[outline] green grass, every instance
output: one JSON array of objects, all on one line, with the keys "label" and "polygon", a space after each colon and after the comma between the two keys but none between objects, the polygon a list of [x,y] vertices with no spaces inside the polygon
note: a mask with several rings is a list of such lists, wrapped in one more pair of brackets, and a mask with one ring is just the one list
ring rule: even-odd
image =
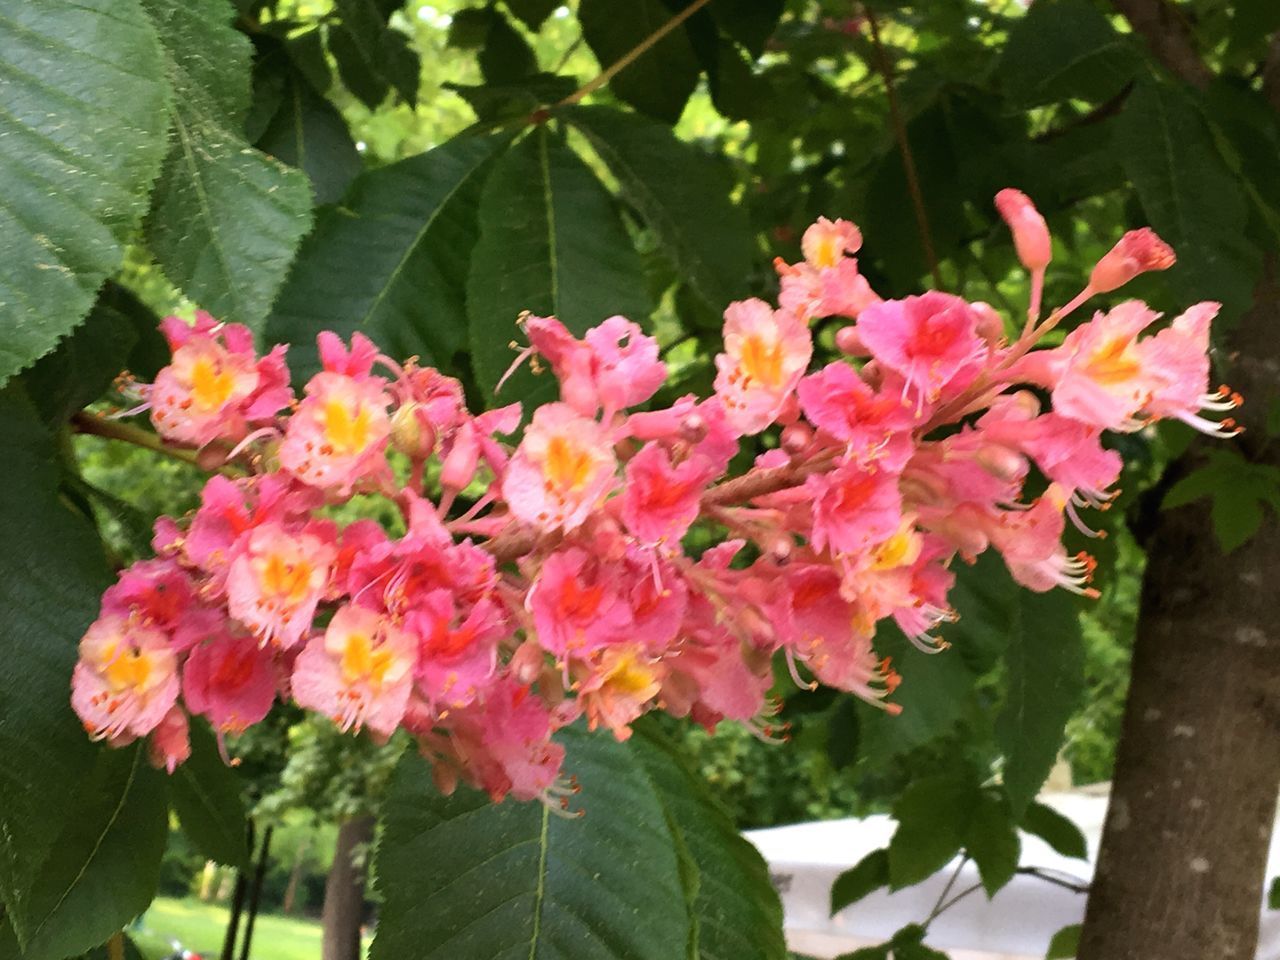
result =
[{"label": "green grass", "polygon": [[[141,921],[142,931],[129,931],[146,960],[161,960],[169,951],[168,939],[177,938],[185,948],[199,952],[205,960],[216,960],[221,948],[229,913],[226,907],[202,903],[194,899],[175,899],[160,897],[155,900]],[[321,953],[321,926],[315,921],[261,913],[255,921],[250,960],[319,960]]]}]

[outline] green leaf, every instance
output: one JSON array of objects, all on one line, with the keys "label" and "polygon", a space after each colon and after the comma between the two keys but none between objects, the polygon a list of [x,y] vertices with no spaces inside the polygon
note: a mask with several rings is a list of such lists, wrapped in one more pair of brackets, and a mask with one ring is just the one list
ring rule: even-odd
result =
[{"label": "green leaf", "polygon": [[948,651],[963,659],[976,674],[982,674],[994,667],[1009,646],[1011,634],[1016,627],[1017,607],[1023,588],[1015,583],[995,551],[986,551],[974,564],[957,565],[955,585],[948,598],[958,616],[957,621],[939,628],[940,635],[954,646]]},{"label": "green leaf", "polygon": [[1260,254],[1244,237],[1249,207],[1239,181],[1219,154],[1212,134],[1194,99],[1180,86],[1170,86],[1144,79],[1135,87],[1118,121],[1115,138],[1116,148],[1153,227],[1176,251],[1179,261],[1168,273],[1168,280],[1184,298],[1221,300],[1228,317],[1239,314],[1252,300],[1253,283],[1260,269]]},{"label": "green leaf", "polygon": [[539,803],[491,803],[484,794],[463,787],[447,799],[437,795],[423,760],[411,753],[401,760],[383,807],[383,826],[377,853],[378,886],[384,899],[371,960],[399,958],[466,960],[667,960],[687,956],[692,931],[675,841],[661,800],[646,773],[626,747],[607,737],[568,729],[559,735],[571,753],[566,769],[578,777],[583,791],[574,801],[586,814],[573,820],[553,815]]},{"label": "green leaf", "polygon": [[859,704],[859,717],[862,728],[860,739],[865,751],[884,757],[893,758],[953,730],[970,702],[976,676],[964,657],[956,649],[930,654],[917,649],[894,626],[886,624],[881,627],[876,636],[876,650],[882,656],[889,656],[902,681],[889,700],[902,709],[896,716],[867,704]]},{"label": "green leaf", "polygon": [[939,775],[916,780],[905,789],[893,807],[893,816],[899,822],[888,848],[888,864],[891,889],[896,890],[918,883],[944,867],[961,850],[978,794],[973,784],[952,775]]},{"label": "green leaf", "polygon": [[537,56],[522,35],[497,10],[490,10],[491,21],[484,46],[478,58],[482,73],[487,83],[494,84],[513,83],[538,71]]},{"label": "green leaf", "polygon": [[840,874],[836,879],[831,890],[830,913],[834,915],[850,905],[862,899],[877,889],[890,885],[888,850],[878,849],[868,854],[854,866]]},{"label": "green leaf", "polygon": [[408,37],[389,25],[388,18],[375,0],[336,0],[334,7],[342,23],[331,28],[329,35],[330,50],[338,64],[339,72],[347,88],[371,110],[379,107],[389,88],[394,88],[408,104],[415,105],[420,79],[420,59],[410,46]]},{"label": "green leaf", "polygon": [[777,25],[785,5],[785,0],[713,0],[709,8],[719,27],[732,38],[740,43],[755,57],[759,57],[763,52]]},{"label": "green leaf", "polygon": [[292,167],[303,170],[310,180],[316,203],[327,204],[339,201],[362,168],[361,157],[340,112],[314,88],[301,71],[291,64],[282,45],[280,49],[259,62],[259,69],[271,69],[279,86],[279,100],[254,144],[261,150]]},{"label": "green leaf", "polygon": [[249,42],[229,24],[230,11],[225,0],[143,0],[160,34],[176,96],[171,111],[175,140],[160,177],[147,223],[147,242],[163,272],[192,299],[221,319],[259,326],[284,278],[297,244],[308,227],[311,202],[306,176],[249,147],[239,133],[249,104]]},{"label": "green leaf", "polygon": [[216,862],[245,869],[249,866],[249,851],[247,843],[247,819],[242,794],[242,784],[236,772],[223,761],[213,734],[205,723],[193,719],[190,727],[191,757],[176,768],[170,779],[170,798],[184,832],[203,856]]},{"label": "green leaf", "polygon": [[1033,802],[1026,808],[1021,825],[1023,829],[1039,837],[1047,843],[1057,852],[1065,856],[1087,860],[1087,845],[1084,835],[1074,823],[1051,807],[1038,802]]},{"label": "green leaf", "polygon": [[1023,590],[1018,598],[1017,615],[1007,654],[1007,693],[1005,705],[996,719],[995,737],[1004,754],[1003,780],[1015,815],[1020,817],[1047,777],[1063,741],[1064,728],[1084,693],[1084,653],[1077,610],[1069,594],[1062,590],[1039,593]]},{"label": "green leaf", "polygon": [[[678,120],[697,83],[700,67],[685,29],[678,26],[612,78],[608,87],[617,97],[642,112],[670,124]],[[672,18],[673,12],[660,0],[631,0],[623,5],[609,0],[581,0],[578,11],[583,37],[603,68],[612,65]]]},{"label": "green leaf", "polygon": [[782,907],[769,878],[768,867],[756,848],[741,836],[729,815],[709,791],[705,782],[693,773],[676,750],[651,727],[637,730],[631,745],[697,867],[699,882],[694,906],[698,960],[784,960],[787,955],[782,929]]},{"label": "green leaf", "polygon": [[982,884],[988,896],[992,896],[1011,879],[1017,867],[1020,853],[1020,842],[1007,802],[1003,795],[984,790],[975,806],[964,839],[965,850],[977,866]]},{"label": "green leaf", "polygon": [[1075,957],[1078,951],[1080,936],[1082,929],[1080,923],[1062,928],[1055,933],[1051,940],[1046,953],[1046,960],[1070,960]]},{"label": "green leaf", "polygon": [[[6,482],[0,486],[0,626],[0,657],[7,666],[0,673],[0,822],[0,898],[13,909],[17,898],[30,890],[36,872],[74,808],[70,800],[94,762],[94,750],[70,706],[70,679],[80,638],[97,613],[100,593],[110,583],[100,542],[92,526],[58,497],[59,475],[55,443],[36,410],[15,383],[0,392],[0,458],[6,467]],[[31,927],[19,925],[27,935]]]},{"label": "green leaf", "polygon": [[22,382],[46,424],[54,429],[66,422],[72,415],[100,397],[126,365],[139,337],[132,319],[113,308],[107,301],[99,300],[84,323],[58,345],[54,352],[45,356],[22,375]]},{"label": "green leaf", "polygon": [[1173,509],[1207,496],[1212,498],[1211,516],[1216,537],[1223,552],[1228,553],[1239,547],[1256,533],[1262,522],[1265,504],[1280,514],[1280,468],[1267,464],[1256,464],[1246,460],[1235,450],[1228,448],[1210,451],[1207,463],[1181,479],[1166,494],[1162,503],[1162,509]]},{"label": "green leaf", "polygon": [[576,89],[576,81],[570,77],[547,73],[537,73],[510,83],[474,85],[447,83],[441,85],[462,97],[482,121],[520,118],[527,119],[537,108],[558,102]]},{"label": "green leaf", "polygon": [[1111,22],[1086,0],[1038,0],[1012,29],[996,68],[995,78],[1012,101],[1020,106],[1029,107],[1070,99],[1102,101],[1117,93],[1136,73],[1143,61],[1130,38],[1116,31]]},{"label": "green leaf", "polygon": [[[516,322],[522,311],[558,318],[577,335],[617,313],[638,321],[646,320],[651,308],[641,261],[607,192],[584,162],[544,125],[534,129],[497,161],[481,195],[479,210],[480,235],[472,255],[467,293],[472,363],[476,378],[488,396],[515,356],[509,345],[518,333]],[[553,396],[554,384],[523,370],[511,379],[496,403],[522,399],[528,410]]]},{"label": "green leaf", "polygon": [[74,796],[72,814],[31,885],[11,906],[10,915],[24,947],[23,960],[58,960],[94,947],[142,912],[154,897],[167,833],[167,809],[164,775],[149,766],[142,744],[122,750],[99,749],[96,763]]},{"label": "green leaf", "polygon": [[509,137],[458,138],[426,153],[363,174],[353,185],[342,207],[322,212],[313,233],[306,239],[266,328],[269,341],[291,343],[290,364],[299,381],[320,369],[314,339],[320,330],[333,330],[345,338],[360,330],[391,356],[405,358],[416,354],[425,363],[453,370],[456,356],[466,348],[465,288],[468,263],[477,233],[475,214],[481,187],[497,151],[509,142]]},{"label": "green leaf", "polygon": [[1275,910],[1280,909],[1280,877],[1275,877],[1271,882],[1268,893],[1268,909]]},{"label": "green leaf", "polygon": [[5,89],[6,108],[0,116],[0,232],[5,239],[5,255],[0,260],[0,383],[48,352],[86,315],[104,278],[122,264],[125,243],[146,213],[149,192],[165,152],[166,106],[170,95],[157,35],[136,0],[44,0],[38,3],[8,3],[0,20],[0,76]]},{"label": "green leaf", "polygon": [[566,120],[582,133],[618,181],[624,198],[631,203],[670,259],[704,301],[717,313],[749,292],[748,282],[755,254],[746,213],[729,199],[731,182],[727,172],[701,150],[678,139],[665,125],[605,107],[577,107],[565,112]]},{"label": "green leaf", "polygon": [[506,4],[513,14],[523,21],[531,31],[537,32],[545,20],[555,9],[561,5],[561,0],[506,0]]}]

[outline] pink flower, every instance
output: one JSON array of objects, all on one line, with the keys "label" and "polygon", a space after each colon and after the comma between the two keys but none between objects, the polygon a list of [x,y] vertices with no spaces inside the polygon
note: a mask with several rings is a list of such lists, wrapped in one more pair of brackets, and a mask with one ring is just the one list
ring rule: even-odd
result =
[{"label": "pink flower", "polygon": [[1241,398],[1224,387],[1213,392],[1209,391],[1209,328],[1221,304],[1206,302],[1195,305],[1176,318],[1168,328],[1141,343],[1144,361],[1157,381],[1144,410],[1154,417],[1179,419],[1201,432],[1216,436],[1229,436],[1237,432],[1233,421],[1214,422],[1200,415],[1201,410],[1220,412],[1232,409],[1241,404]]},{"label": "pink flower", "polygon": [[490,600],[482,600],[469,609],[459,609],[452,594],[446,590],[435,590],[430,593],[409,617],[407,623],[418,644],[416,675],[420,691],[434,704],[456,708],[471,703],[496,672],[498,642],[512,632],[500,607]]},{"label": "pink flower", "polygon": [[1045,592],[1059,586],[1082,595],[1096,597],[1098,592],[1088,586],[1095,562],[1084,553],[1068,558],[1061,541],[1065,526],[1064,512],[1067,502],[1066,492],[1056,485],[1051,485],[1029,510],[1006,512],[991,532],[992,543],[1001,553],[1014,581],[1036,592]]},{"label": "pink flower", "polygon": [[1028,270],[1043,270],[1051,260],[1051,239],[1046,223],[1030,199],[1019,190],[1007,188],[996,194],[995,203],[997,210],[1008,226],[1012,234],[1019,259]]},{"label": "pink flower", "polygon": [[189,739],[189,726],[186,713],[179,706],[173,705],[152,733],[148,745],[148,757],[153,766],[165,769],[168,774],[172,774],[177,767],[189,758],[191,751]]},{"label": "pink flower", "polygon": [[563,403],[552,403],[538,409],[517,450],[508,464],[502,483],[502,494],[517,518],[546,530],[561,529],[568,532],[581,525],[614,485],[616,460],[611,443],[603,428],[595,421],[582,416]]},{"label": "pink flower", "polygon": [[1095,293],[1106,293],[1121,287],[1140,274],[1149,271],[1160,271],[1170,268],[1176,261],[1175,252],[1148,227],[1127,232],[1108,253],[1101,258],[1092,271],[1088,287]]},{"label": "pink flower", "polygon": [[383,379],[368,374],[377,351],[367,339],[358,333],[353,335],[350,353],[333,334],[322,334],[318,339],[326,369],[312,377],[305,389],[306,396],[290,419],[279,452],[281,465],[297,478],[314,487],[345,494],[361,479],[379,476],[387,470],[384,454],[391,428],[387,410],[391,403]]},{"label": "pink flower", "polygon": [[390,737],[404,716],[411,688],[416,657],[415,645],[412,637],[373,610],[349,605],[337,610],[323,635],[310,639],[295,663],[291,683],[294,699],[301,705],[315,710],[329,717],[344,731],[366,727],[381,737]]},{"label": "pink flower", "polygon": [[862,462],[880,461],[889,470],[899,470],[912,450],[909,432],[914,422],[913,412],[899,397],[873,388],[847,363],[837,361],[801,380],[798,385],[798,394],[802,410],[812,423],[847,445],[848,455]]},{"label": "pink flower", "polygon": [[1100,313],[1068,334],[1062,345],[1038,360],[1048,364],[1052,381],[1052,400],[1055,411],[1076,420],[1105,429],[1133,431],[1144,425],[1135,416],[1148,403],[1159,383],[1144,362],[1144,356],[1137,343],[1137,335],[1160,316],[1138,301],[1129,301],[1119,305],[1106,314]]},{"label": "pink flower", "polygon": [[621,514],[628,530],[644,544],[678,543],[698,516],[701,495],[716,472],[703,458],[689,458],[674,466],[668,453],[659,443],[649,443],[627,463]]},{"label": "pink flower", "polygon": [[137,562],[120,573],[117,583],[105,592],[102,599],[102,612],[130,618],[144,625],[155,626],[167,633],[176,650],[185,650],[221,629],[223,618],[215,611],[199,601],[196,586],[189,574],[168,558]]},{"label": "pink flower", "polygon": [[860,316],[856,328],[863,344],[883,367],[900,375],[905,382],[904,397],[915,392],[917,410],[939,399],[945,387],[960,388],[973,379],[990,349],[978,332],[979,316],[965,301],[952,295],[932,291],[923,295],[879,303],[867,308]]},{"label": "pink flower", "polygon": [[723,406],[730,425],[740,434],[759,433],[779,415],[807,366],[812,353],[812,341],[808,329],[791,313],[773,309],[761,300],[752,299],[731,304],[725,312],[724,336],[725,352],[716,357],[715,391]]},{"label": "pink flower", "polygon": [[254,528],[245,546],[232,562],[227,581],[227,603],[230,614],[256,634],[263,644],[270,643],[286,648],[293,646],[309,628],[318,603],[325,592],[336,555],[333,528],[320,523],[313,523],[305,530],[293,534],[278,524],[268,524]]},{"label": "pink flower", "polygon": [[205,715],[217,731],[239,733],[264,719],[274,701],[277,688],[277,678],[271,651],[262,647],[251,636],[226,634],[193,649],[183,668],[182,677],[183,696],[187,706],[193,713]]},{"label": "pink flower", "polygon": [[279,346],[261,360],[255,358],[251,333],[244,326],[217,323],[209,314],[199,311],[194,327],[171,315],[160,325],[173,353],[171,363],[161,370],[149,392],[152,421],[159,435],[174,442],[202,446],[215,440],[238,441],[247,433],[248,424],[266,421],[293,400],[284,360],[285,346]]},{"label": "pink flower", "polygon": [[593,379],[606,420],[614,412],[643,403],[651,397],[667,379],[666,365],[660,360],[657,340],[644,334],[638,325],[620,316],[613,316],[587,331],[584,338],[593,355]]},{"label": "pink flower", "polygon": [[553,730],[552,715],[543,701],[531,693],[530,688],[505,678],[489,688],[482,704],[459,715],[457,731],[465,742],[473,743],[479,748],[474,755],[481,785],[496,802],[509,793],[519,800],[529,800],[546,796],[558,776],[564,756],[564,747],[550,740]]},{"label": "pink flower", "polygon": [[856,463],[846,463],[827,474],[814,474],[806,480],[805,489],[813,499],[813,524],[811,540],[814,550],[856,555],[893,535],[901,522],[902,502],[896,475],[881,470],[860,468]]},{"label": "pink flower", "polygon": [[578,683],[578,699],[587,718],[589,729],[594,730],[603,725],[611,731],[617,740],[624,741],[631,736],[630,725],[646,711],[660,691],[664,671],[660,660],[648,655],[641,644],[634,643],[610,647],[603,650],[586,665],[586,675]]},{"label": "pink flower", "polygon": [[660,361],[657,341],[643,333],[638,325],[621,316],[613,316],[587,331],[583,339],[578,341],[555,317],[528,316],[523,321],[531,343],[530,350],[544,357],[550,364],[560,384],[561,400],[584,416],[594,416],[603,406],[606,422],[615,412],[646,401],[666,380],[666,366]]},{"label": "pink flower", "polygon": [[602,562],[580,547],[570,547],[559,550],[546,559],[530,592],[528,602],[541,646],[556,657],[582,656],[625,637],[631,628],[632,616],[624,595],[616,567]]},{"label": "pink flower", "polygon": [[822,683],[857,694],[865,699],[877,700],[885,694],[873,684],[881,677],[880,662],[872,647],[870,630],[860,630],[856,607],[842,597],[839,575],[830,566],[810,564],[789,567],[785,575],[785,588],[780,594],[786,610],[779,619],[778,629],[785,642]]},{"label": "pink flower", "polygon": [[821,270],[837,266],[845,256],[855,254],[862,246],[862,236],[857,226],[850,221],[839,219],[832,221],[824,217],[819,217],[816,222],[808,227],[803,235],[801,247],[806,261],[811,267]]},{"label": "pink flower", "polygon": [[159,725],[177,698],[179,687],[176,656],[162,630],[109,613],[94,622],[80,642],[79,657],[72,676],[72,706],[93,739],[107,739],[117,746],[149,733]]}]

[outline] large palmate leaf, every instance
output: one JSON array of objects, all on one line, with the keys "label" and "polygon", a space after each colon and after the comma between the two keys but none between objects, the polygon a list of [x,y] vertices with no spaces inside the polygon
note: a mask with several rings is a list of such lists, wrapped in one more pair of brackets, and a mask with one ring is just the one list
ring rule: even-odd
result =
[{"label": "large palmate leaf", "polygon": [[155,188],[154,204],[147,221],[147,242],[166,275],[199,305],[223,319],[257,326],[267,313],[310,218],[311,199],[306,175],[250,147],[240,133],[249,103],[249,41],[230,25],[232,11],[226,0],[142,0],[160,34],[175,95],[172,108],[173,144]]},{"label": "large palmate leaf", "polygon": [[578,777],[583,791],[574,801],[585,816],[566,820],[537,803],[491,803],[484,794],[463,787],[446,799],[439,796],[421,759],[411,754],[402,759],[384,806],[383,828],[376,857],[378,884],[384,898],[372,960],[410,957],[425,960],[673,960],[690,956],[691,920],[678,844],[657,789],[627,748],[606,736],[566,730],[561,735],[570,753],[566,769]]},{"label": "large palmate leaf", "polygon": [[[640,111],[669,123],[676,122],[697,83],[701,68],[688,35],[683,27],[677,27],[614,76],[608,85],[614,94]],[[633,0],[622,5],[608,0],[582,0],[578,12],[584,39],[603,67],[612,65],[672,18],[674,12],[661,0]]]},{"label": "large palmate leaf", "polygon": [[656,237],[668,257],[703,300],[716,312],[747,293],[754,252],[746,214],[729,199],[730,178],[706,153],[678,139],[665,125],[606,107],[576,107],[566,113],[566,119],[583,134],[619,182],[623,194]]},{"label": "large palmate leaf", "polygon": [[74,808],[72,798],[93,762],[94,750],[69,706],[70,680],[79,640],[97,612],[99,595],[109,581],[100,543],[91,525],[59,498],[55,443],[36,410],[15,383],[0,393],[0,458],[6,467],[6,481],[0,488],[0,659],[6,665],[0,672],[0,837],[0,898],[17,914],[17,898],[29,890],[37,871]]},{"label": "large palmate leaf", "polygon": [[1191,95],[1181,88],[1144,80],[1136,86],[1118,121],[1114,143],[1152,226],[1178,253],[1178,262],[1167,275],[1184,297],[1222,301],[1229,316],[1237,315],[1251,302],[1253,284],[1261,265],[1258,251],[1245,239],[1244,230],[1248,216],[1248,202],[1239,179],[1233,175],[1220,155],[1210,129]]},{"label": "large palmate leaf", "polygon": [[164,774],[149,766],[144,745],[138,744],[124,750],[99,750],[96,763],[74,796],[75,814],[66,824],[28,891],[24,890],[11,906],[10,915],[20,940],[24,942],[23,960],[58,960],[94,947],[143,911],[154,897],[167,831],[167,801]]},{"label": "large palmate leaf", "polygon": [[1019,594],[1007,650],[1007,699],[996,723],[996,738],[1005,756],[1003,779],[1014,814],[1018,817],[1040,789],[1051,768],[1063,741],[1064,727],[1084,692],[1084,651],[1078,615],[1070,595],[1061,589],[1042,594],[1023,590]]},{"label": "large palmate leaf", "polygon": [[[481,387],[491,392],[515,355],[509,345],[518,333],[516,322],[523,310],[544,316],[554,315],[577,334],[617,313],[642,322],[651,310],[642,264],[610,197],[587,165],[546,126],[538,126],[497,161],[481,195],[479,210],[480,235],[472,255],[466,295],[473,368]],[[554,387],[545,377],[539,381],[523,370],[496,400],[521,399],[529,409],[554,395]]]},{"label": "large palmate leaf", "polygon": [[693,774],[672,746],[647,728],[632,739],[633,749],[667,809],[668,815],[698,869],[698,884],[693,908],[697,923],[697,957],[701,960],[779,960],[788,956],[782,932],[782,907],[769,879],[767,866],[757,850],[739,834],[728,814],[711,794],[705,782]]},{"label": "large palmate leaf", "polygon": [[329,31],[330,50],[337,62],[341,76],[348,89],[371,109],[376,108],[386,96],[389,88],[394,88],[402,98],[411,104],[415,102],[419,83],[420,59],[408,44],[408,37],[391,27],[388,22],[390,13],[399,3],[388,3],[377,0],[336,0],[335,8],[341,21]]},{"label": "large palmate leaf", "polygon": [[190,729],[191,757],[175,770],[170,779],[170,798],[184,832],[203,855],[219,863],[247,868],[249,860],[246,813],[241,792],[241,781],[235,771],[223,761],[213,734],[203,721],[193,720]]},{"label": "large palmate leaf", "polygon": [[313,340],[320,330],[331,329],[346,337],[357,330],[365,333],[390,355],[402,358],[417,355],[424,362],[450,369],[468,341],[465,293],[469,254],[476,240],[476,205],[494,154],[509,142],[509,137],[456,139],[428,152],[362,175],[353,186],[342,207],[324,212],[299,253],[298,261],[268,323],[268,338],[293,344],[289,359],[296,375],[304,378],[319,368]]},{"label": "large palmate leaf", "polygon": [[995,77],[1015,103],[1025,106],[1041,105],[1067,99],[1102,100],[1116,93],[1141,68],[1141,58],[1131,38],[1118,32],[1103,13],[1086,0],[1039,0],[1014,27],[998,61]]},{"label": "large palmate leaf", "polygon": [[143,217],[150,189],[166,149],[168,85],[157,35],[137,0],[44,0],[38,3],[9,2],[0,7],[0,80],[6,105],[0,115],[0,236],[4,236],[4,256],[0,258],[0,323],[6,333],[0,343],[0,383],[47,352],[85,316],[103,279],[123,262],[123,243]]},{"label": "large palmate leaf", "polygon": [[317,90],[309,76],[298,64],[301,60],[296,51],[310,49],[310,44],[293,41],[277,42],[262,40],[254,72],[254,103],[248,133],[259,149],[292,166],[304,171],[310,179],[316,204],[337,203],[361,169],[361,158],[340,111]]}]

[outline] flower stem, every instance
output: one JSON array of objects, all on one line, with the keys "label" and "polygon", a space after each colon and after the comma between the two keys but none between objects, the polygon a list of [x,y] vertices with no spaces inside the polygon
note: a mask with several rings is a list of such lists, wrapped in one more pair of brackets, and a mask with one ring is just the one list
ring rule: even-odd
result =
[{"label": "flower stem", "polygon": [[668,34],[709,2],[709,0],[694,0],[689,5],[666,21],[654,31],[588,83],[554,105],[555,108],[569,106],[580,101],[586,96],[608,83],[611,79],[642,56]]},{"label": "flower stem", "polygon": [[197,452],[193,450],[170,447],[156,434],[129,424],[109,419],[100,414],[81,411],[72,416],[71,424],[75,432],[92,435],[128,443],[193,465],[197,465]]}]

